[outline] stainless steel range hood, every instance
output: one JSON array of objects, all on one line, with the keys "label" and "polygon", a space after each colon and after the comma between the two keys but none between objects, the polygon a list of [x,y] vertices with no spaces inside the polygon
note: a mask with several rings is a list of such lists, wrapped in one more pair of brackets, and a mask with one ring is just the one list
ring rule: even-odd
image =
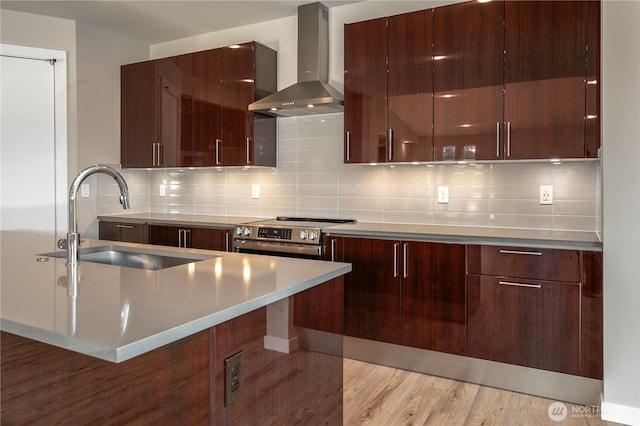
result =
[{"label": "stainless steel range hood", "polygon": [[249,105],[249,110],[266,114],[286,117],[341,112],[344,108],[344,102],[342,94],[328,84],[329,46],[328,17],[328,8],[319,2],[298,6],[298,83],[284,89],[257,101]]}]

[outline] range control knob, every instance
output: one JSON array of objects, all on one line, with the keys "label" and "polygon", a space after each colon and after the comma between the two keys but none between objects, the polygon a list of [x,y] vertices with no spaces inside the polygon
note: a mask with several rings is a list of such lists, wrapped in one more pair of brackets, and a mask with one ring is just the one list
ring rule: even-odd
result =
[{"label": "range control knob", "polygon": [[244,235],[246,236],[250,236],[252,232],[251,228],[250,227],[246,227],[245,229],[244,227]]},{"label": "range control knob", "polygon": [[301,240],[305,240],[308,236],[308,232],[305,230],[301,230],[299,236],[299,237]]},{"label": "range control knob", "polygon": [[317,233],[313,231],[312,230],[309,234],[309,239],[312,240],[316,240],[318,237]]},{"label": "range control knob", "polygon": [[235,231],[236,235],[242,235],[243,233],[243,227],[237,226],[239,227],[236,227]]}]

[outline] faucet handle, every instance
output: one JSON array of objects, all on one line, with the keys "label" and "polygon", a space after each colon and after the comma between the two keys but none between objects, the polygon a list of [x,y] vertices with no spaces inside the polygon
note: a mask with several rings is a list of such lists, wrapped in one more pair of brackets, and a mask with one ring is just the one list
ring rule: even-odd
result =
[{"label": "faucet handle", "polygon": [[63,249],[63,250],[68,248],[68,240],[66,239],[59,239],[57,242],[57,246],[59,249]]}]

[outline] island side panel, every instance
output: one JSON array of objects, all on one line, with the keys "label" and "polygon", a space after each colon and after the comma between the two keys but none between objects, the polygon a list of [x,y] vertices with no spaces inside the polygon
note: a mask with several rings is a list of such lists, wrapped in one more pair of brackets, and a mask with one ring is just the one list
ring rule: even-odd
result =
[{"label": "island side panel", "polygon": [[112,363],[7,333],[1,332],[1,417],[3,425],[16,425],[31,424],[36,425],[121,424],[155,425],[169,421],[184,424],[210,424],[209,398],[210,335],[208,330],[121,363]]},{"label": "island side panel", "polygon": [[[260,309],[229,322],[224,323],[211,330],[214,347],[212,358],[214,377],[212,381],[212,422],[217,425],[257,424],[264,425],[309,424],[343,425],[343,378],[342,335],[334,333],[342,329],[343,281],[341,277],[294,295],[294,310],[304,306],[310,309],[294,311],[294,317],[301,321],[294,324],[310,328],[298,328],[303,342],[313,341],[312,345],[303,344],[300,348],[288,354],[264,349],[264,337],[266,333],[266,309]],[[241,398],[225,407],[224,402],[224,359],[244,350],[244,390]],[[317,306],[311,309],[310,302]],[[315,331],[321,329],[332,331]]]}]

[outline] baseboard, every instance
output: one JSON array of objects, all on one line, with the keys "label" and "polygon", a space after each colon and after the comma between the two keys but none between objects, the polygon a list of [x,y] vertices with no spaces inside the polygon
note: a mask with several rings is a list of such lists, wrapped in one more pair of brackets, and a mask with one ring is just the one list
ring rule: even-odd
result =
[{"label": "baseboard", "polygon": [[600,405],[600,397],[604,383],[600,380],[485,360],[385,343],[344,336],[344,357],[459,380],[543,397],[555,400],[590,406]]},{"label": "baseboard", "polygon": [[602,420],[636,426],[640,426],[640,408],[621,405],[604,401],[601,402],[601,416]]}]

